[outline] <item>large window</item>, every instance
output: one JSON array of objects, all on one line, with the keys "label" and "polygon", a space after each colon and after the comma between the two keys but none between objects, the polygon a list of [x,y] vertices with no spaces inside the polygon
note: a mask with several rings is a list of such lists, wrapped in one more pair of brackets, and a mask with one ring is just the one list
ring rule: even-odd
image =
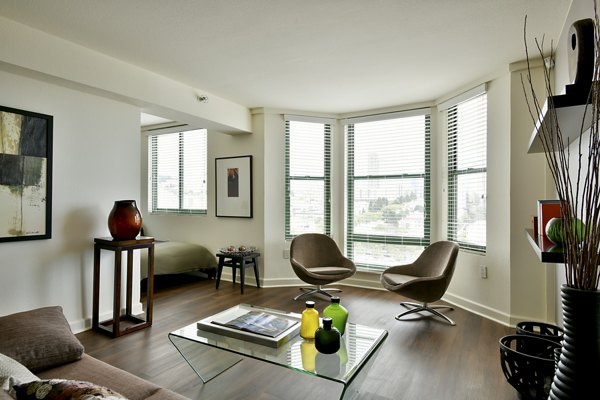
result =
[{"label": "large window", "polygon": [[414,261],[430,242],[430,123],[429,110],[417,110],[412,112],[400,113],[346,120],[347,150],[348,163],[347,186],[348,212],[347,219],[347,253],[354,261],[359,269],[369,271],[379,271],[392,265]]},{"label": "large window", "polygon": [[290,239],[302,233],[319,233],[330,234],[330,169],[331,125],[326,123],[292,119],[286,115],[286,154],[285,172],[286,198],[286,239]]},{"label": "large window", "polygon": [[486,247],[486,213],[487,151],[487,96],[485,92],[448,108],[448,234],[448,238],[459,243],[461,248],[485,253]]},{"label": "large window", "polygon": [[148,136],[149,182],[149,211],[155,213],[207,214],[207,133],[205,129],[182,132],[153,135]]}]

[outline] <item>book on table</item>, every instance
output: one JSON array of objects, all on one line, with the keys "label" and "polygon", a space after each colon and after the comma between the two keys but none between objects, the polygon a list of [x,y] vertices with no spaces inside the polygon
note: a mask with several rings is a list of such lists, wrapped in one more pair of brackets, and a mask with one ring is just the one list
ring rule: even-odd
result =
[{"label": "book on table", "polygon": [[256,334],[274,338],[280,335],[295,325],[299,323],[298,321],[259,311],[250,311],[227,322],[212,321],[213,324],[219,325]]},{"label": "book on table", "polygon": [[225,340],[224,336],[261,345],[277,348],[298,335],[301,318],[301,314],[294,313],[246,304],[240,304],[207,317],[197,322],[197,327],[199,331],[216,334],[210,339],[216,341]]}]

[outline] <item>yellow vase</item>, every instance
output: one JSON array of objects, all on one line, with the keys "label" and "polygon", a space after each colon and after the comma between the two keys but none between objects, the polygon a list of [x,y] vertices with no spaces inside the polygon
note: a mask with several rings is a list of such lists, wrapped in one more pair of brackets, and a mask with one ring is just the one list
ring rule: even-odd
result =
[{"label": "yellow vase", "polygon": [[306,301],[306,309],[302,313],[300,332],[300,336],[306,339],[314,339],[316,330],[319,328],[319,315],[318,311],[314,308],[315,304],[314,301]]},{"label": "yellow vase", "polygon": [[306,340],[301,343],[300,347],[301,353],[302,365],[303,369],[309,372],[314,372],[315,368],[315,360],[318,352],[316,348],[313,340]]}]

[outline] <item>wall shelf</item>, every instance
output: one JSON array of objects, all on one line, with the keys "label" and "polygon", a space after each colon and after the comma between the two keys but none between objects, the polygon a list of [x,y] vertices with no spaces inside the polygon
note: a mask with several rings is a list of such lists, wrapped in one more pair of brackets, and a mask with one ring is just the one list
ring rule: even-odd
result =
[{"label": "wall shelf", "polygon": [[556,245],[547,239],[539,236],[534,236],[534,233],[532,229],[526,229],[525,232],[528,240],[530,244],[536,253],[541,262],[548,263],[564,263],[564,255],[562,247]]},{"label": "wall shelf", "polygon": [[560,125],[562,135],[565,146],[577,139],[581,133],[586,131],[590,128],[592,120],[592,109],[587,102],[589,90],[583,90],[573,85],[566,85],[566,94],[552,96],[545,102],[529,142],[528,153],[542,153],[544,150],[538,133],[542,127],[556,134],[553,124],[553,113],[555,113]]}]

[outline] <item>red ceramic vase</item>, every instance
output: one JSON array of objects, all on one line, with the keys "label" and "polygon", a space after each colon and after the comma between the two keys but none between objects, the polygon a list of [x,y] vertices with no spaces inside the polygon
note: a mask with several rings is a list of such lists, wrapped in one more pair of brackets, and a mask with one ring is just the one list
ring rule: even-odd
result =
[{"label": "red ceramic vase", "polygon": [[135,200],[120,200],[115,201],[114,205],[108,216],[108,225],[111,236],[116,240],[128,240],[135,239],[139,233],[142,225],[142,219],[141,214],[136,204]]}]

